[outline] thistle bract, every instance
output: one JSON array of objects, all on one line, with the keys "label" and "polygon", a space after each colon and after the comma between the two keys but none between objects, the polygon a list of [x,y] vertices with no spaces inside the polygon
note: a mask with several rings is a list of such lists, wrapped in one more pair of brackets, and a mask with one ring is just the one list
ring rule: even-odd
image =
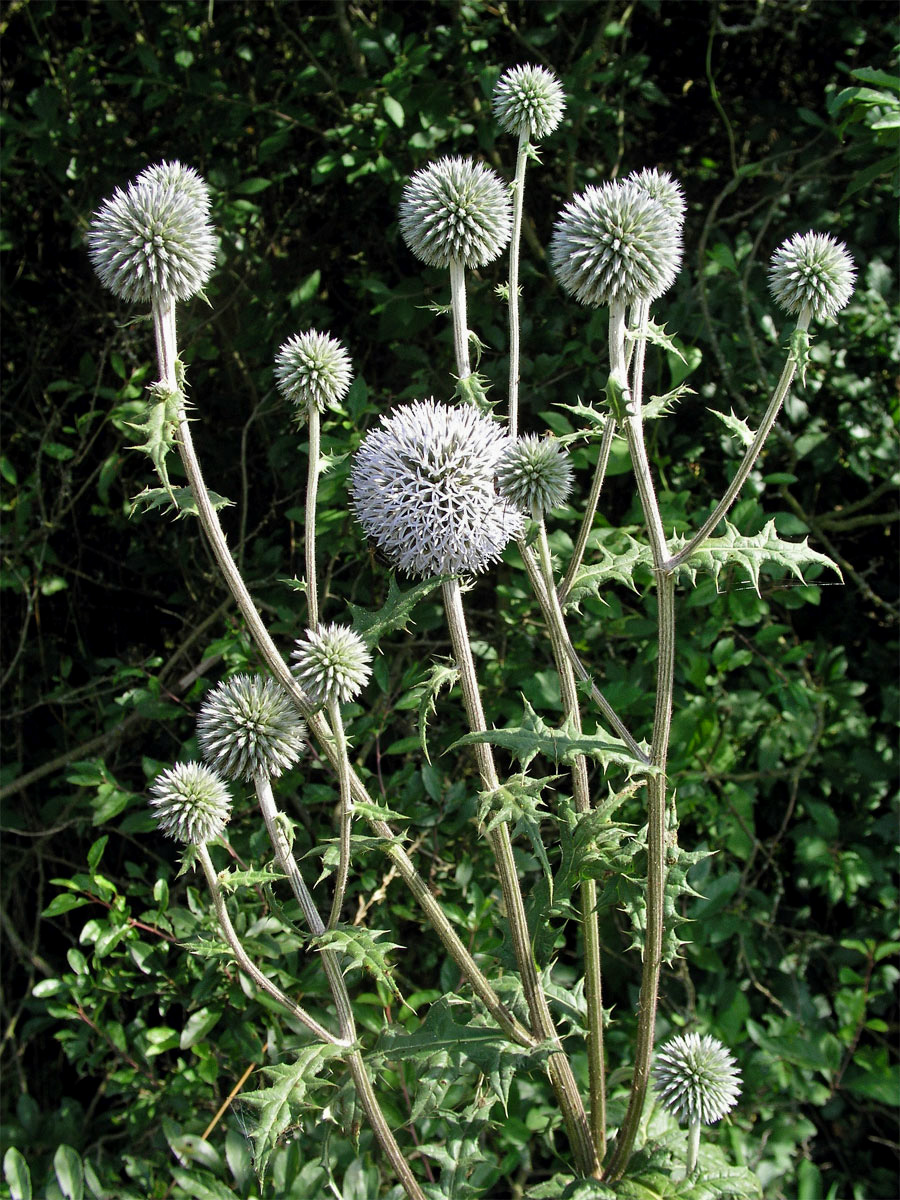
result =
[{"label": "thistle bract", "polygon": [[497,258],[508,243],[511,233],[511,203],[506,185],[491,169],[471,159],[444,158],[415,173],[402,191],[400,209],[400,229],[404,240],[412,252],[427,265],[446,268],[455,259],[468,267],[482,266]]},{"label": "thistle bract", "polygon": [[740,1093],[740,1073],[730,1052],[715,1038],[709,1035],[688,1034],[671,1039],[658,1051],[653,1069],[654,1087],[664,1107],[685,1124],[710,1124],[716,1122],[734,1106]]},{"label": "thistle bract", "polygon": [[503,130],[517,136],[522,134],[537,139],[543,138],[555,130],[560,123],[565,105],[564,92],[558,79],[549,70],[534,66],[519,66],[504,72],[495,86],[493,96],[493,109],[495,117]]},{"label": "thistle bract", "polygon": [[151,302],[155,296],[186,300],[198,293],[210,277],[215,264],[215,235],[208,218],[208,196],[203,200],[195,180],[184,186],[173,182],[174,168],[172,164],[162,164],[144,173],[145,177],[130,184],[125,190],[119,189],[94,214],[86,238],[90,259],[101,282],[119,297],[130,302]]},{"label": "thistle bract", "polygon": [[307,408],[314,405],[321,413],[326,407],[336,408],[348,393],[352,375],[349,356],[339,341],[325,334],[312,330],[291,338],[281,346],[277,354],[275,374],[278,386],[284,396],[298,407]]},{"label": "thistle bract", "polygon": [[686,210],[686,200],[680,183],[667,172],[652,168],[645,168],[640,171],[631,173],[624,182],[633,182],[659,203],[676,222],[680,228],[683,224]]},{"label": "thistle bract", "polygon": [[363,640],[350,628],[333,623],[317,631],[307,630],[305,639],[299,639],[293,652],[294,671],[300,684],[315,704],[324,704],[334,700],[345,702],[356,698],[370,678],[372,655]]},{"label": "thistle bract", "polygon": [[394,565],[411,576],[480,574],[499,558],[508,541],[522,534],[525,517],[514,504],[497,494],[494,483],[497,466],[512,440],[499,423],[470,406],[449,407],[430,399],[402,407],[382,418],[380,427],[369,432],[358,450],[351,473],[351,490],[353,509],[364,530]]},{"label": "thistle bract", "polygon": [[218,774],[209,767],[194,761],[177,765],[162,772],[151,787],[150,805],[158,826],[165,835],[193,846],[221,836],[230,818],[231,798],[227,787]]},{"label": "thistle bract", "polygon": [[680,227],[659,201],[653,199],[643,187],[632,181],[607,183],[601,187],[589,187],[565,206],[556,222],[549,248],[550,263],[561,285],[581,303],[597,307],[653,300],[665,292],[675,279],[681,260]]},{"label": "thistle bract", "polygon": [[530,434],[521,436],[511,445],[499,463],[496,478],[498,491],[520,508],[537,515],[559,507],[565,502],[572,485],[572,469],[567,455],[554,439]]},{"label": "thistle bract", "polygon": [[250,781],[259,775],[276,778],[295,763],[303,751],[307,731],[299,713],[281,687],[272,679],[246,674],[240,674],[220,684],[206,699],[199,713],[197,724],[198,740],[203,756],[227,778]]},{"label": "thistle bract", "polygon": [[784,242],[773,255],[769,271],[769,287],[774,299],[788,314],[797,315],[808,309],[811,317],[819,320],[835,314],[846,305],[853,291],[856,271],[853,260],[843,244],[827,235],[809,232],[803,235],[798,234]]}]

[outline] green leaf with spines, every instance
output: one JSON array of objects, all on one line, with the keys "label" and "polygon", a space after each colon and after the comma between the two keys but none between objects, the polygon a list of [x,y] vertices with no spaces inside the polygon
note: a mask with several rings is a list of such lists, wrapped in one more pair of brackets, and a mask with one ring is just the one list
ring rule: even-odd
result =
[{"label": "green leaf with spines", "polygon": [[395,981],[393,968],[387,957],[389,950],[401,948],[398,943],[380,941],[390,931],[369,929],[362,926],[350,926],[339,924],[310,939],[312,947],[319,950],[332,949],[347,957],[350,961],[343,971],[356,967],[364,969],[383,985],[403,1003],[403,998]]},{"label": "green leaf with spines", "polygon": [[[177,519],[189,515],[194,516],[198,515],[198,507],[192,490],[188,485],[183,487],[155,488],[147,487],[130,501],[129,515],[133,516],[137,511],[148,512],[159,508],[163,513],[171,512],[174,508]],[[234,505],[233,501],[211,490],[207,490],[207,496],[212,507],[215,511]]]},{"label": "green leaf with spines", "polygon": [[695,394],[694,389],[684,383],[680,383],[668,392],[661,395],[654,395],[644,402],[641,409],[641,416],[643,420],[660,419],[670,414],[683,397]]},{"label": "green leaf with spines", "polygon": [[431,763],[427,745],[427,725],[429,714],[436,712],[436,698],[444,688],[452,688],[459,679],[459,669],[453,661],[448,659],[432,663],[428,678],[412,690],[419,693],[418,720],[420,744],[426,762]]},{"label": "green leaf with spines", "polygon": [[327,1044],[316,1044],[299,1048],[292,1062],[263,1067],[261,1072],[270,1082],[270,1086],[241,1094],[241,1103],[257,1110],[257,1118],[251,1133],[254,1146],[254,1167],[261,1183],[264,1179],[269,1160],[282,1134],[303,1112],[316,1111],[321,1107],[315,1093],[324,1086],[328,1086],[327,1081],[316,1079],[328,1060],[345,1052],[342,1048]]},{"label": "green leaf with spines", "polygon": [[590,734],[580,731],[570,719],[565,720],[559,729],[553,729],[537,714],[527,699],[523,695],[524,711],[521,726],[472,732],[458,739],[450,748],[482,743],[498,746],[509,752],[525,769],[539,753],[556,765],[571,765],[578,755],[589,757],[601,764],[604,770],[612,766],[622,767],[630,773],[638,769],[642,774],[652,769],[635,757],[625,743],[605,733]]},{"label": "green leaf with spines", "polygon": [[183,391],[170,389],[163,381],[149,385],[149,399],[144,401],[142,419],[127,422],[144,440],[130,447],[146,454],[150,457],[162,485],[162,491],[169,496],[171,503],[176,504],[166,465],[166,458],[177,446],[176,434],[182,406],[186,406]]},{"label": "green leaf with spines", "polygon": [[[806,582],[803,572],[803,567],[820,566],[833,570],[843,580],[841,569],[826,556],[810,548],[806,538],[801,542],[789,542],[778,536],[773,518],[758,534],[743,534],[725,519],[726,533],[719,537],[709,537],[678,567],[678,574],[687,576],[693,584],[698,570],[706,571],[717,582],[723,568],[733,565],[743,569],[759,595],[759,573],[765,563],[772,563],[785,568],[802,582]],[[674,537],[670,547],[674,555],[688,541],[685,537]]]},{"label": "green leaf with spines", "polygon": [[226,891],[233,892],[246,887],[256,887],[260,885],[269,885],[285,878],[284,874],[275,869],[274,862],[261,869],[251,869],[247,870],[229,869],[221,872],[218,876],[220,886]]},{"label": "green leaf with spines", "polygon": [[383,637],[392,632],[407,629],[416,604],[443,584],[450,576],[432,577],[421,581],[404,591],[398,587],[395,576],[390,574],[388,596],[381,608],[376,611],[370,611],[350,603],[348,606],[351,612],[353,629],[365,642],[370,649],[374,649]]},{"label": "green leaf with spines", "polygon": [[718,419],[726,428],[732,436],[746,448],[752,444],[755,434],[746,421],[736,416],[732,410],[727,414],[715,409],[709,408],[708,411]]},{"label": "green leaf with spines", "polygon": [[487,835],[502,823],[509,822],[514,834],[522,828],[526,832],[534,852],[540,862],[552,897],[552,875],[549,861],[540,830],[541,821],[548,815],[541,799],[541,791],[559,776],[536,778],[517,773],[493,790],[479,792],[478,819]]},{"label": "green leaf with spines", "polygon": [[602,544],[590,547],[588,552],[589,564],[580,567],[564,600],[564,609],[577,609],[581,601],[588,596],[594,595],[601,600],[600,589],[606,583],[620,583],[635,593],[639,592],[633,577],[637,570],[652,570],[652,551],[648,545],[640,542],[629,534],[625,533],[617,541],[617,549],[611,549]]}]

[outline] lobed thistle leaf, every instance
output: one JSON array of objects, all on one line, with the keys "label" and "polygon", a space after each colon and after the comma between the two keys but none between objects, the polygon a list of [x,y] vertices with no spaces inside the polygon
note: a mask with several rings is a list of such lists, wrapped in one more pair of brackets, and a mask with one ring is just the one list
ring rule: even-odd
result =
[{"label": "lobed thistle leaf", "polygon": [[326,334],[311,330],[300,335],[295,335],[282,345],[277,353],[275,373],[277,385],[284,396],[299,408],[315,407],[321,412],[327,407],[337,409],[349,390],[352,374],[349,355],[340,342]]},{"label": "lobed thistle leaf", "polygon": [[652,168],[645,168],[638,172],[633,172],[626,178],[626,182],[632,182],[642,189],[653,199],[659,202],[680,228],[684,222],[686,207],[686,201],[681,184],[667,172]]},{"label": "lobed thistle leaf", "polygon": [[296,661],[293,670],[301,685],[315,704],[324,704],[334,700],[344,702],[356,699],[370,678],[372,655],[362,638],[348,627],[333,623],[317,631],[307,630],[306,638],[297,641],[291,657]]},{"label": "lobed thistle leaf", "polygon": [[411,576],[480,574],[499,558],[508,542],[524,530],[524,514],[495,491],[494,479],[498,465],[512,440],[499,423],[470,406],[448,407],[429,399],[402,407],[381,419],[381,426],[369,432],[357,451],[351,473],[350,487],[354,512],[365,532],[394,565]]},{"label": "lobed thistle leaf", "polygon": [[560,123],[565,105],[564,93],[561,84],[554,74],[542,67],[526,65],[510,69],[502,75],[495,86],[493,96],[493,112],[502,129],[508,133],[518,136],[523,134],[530,138],[540,139],[552,133]]},{"label": "lobed thistle leaf", "polygon": [[680,265],[681,255],[680,226],[658,200],[653,199],[643,187],[632,181],[608,183],[599,188],[590,186],[564,207],[555,224],[549,248],[550,263],[562,287],[580,302],[595,307],[653,300],[664,293],[673,283]]},{"label": "lobed thistle leaf", "polygon": [[180,165],[163,163],[149,168],[124,190],[118,188],[93,215],[86,239],[91,262],[102,283],[122,299],[131,302],[148,302],[162,296],[185,300],[200,292],[215,266],[215,234],[208,218],[209,196],[198,174]]},{"label": "lobed thistle leaf", "polygon": [[498,491],[518,507],[537,516],[561,506],[568,496],[572,486],[572,469],[567,455],[554,438],[527,434],[519,437],[506,452],[498,465],[496,484]]},{"label": "lobed thistle leaf", "polygon": [[199,762],[180,763],[162,772],[151,787],[150,805],[158,825],[164,834],[189,845],[195,845],[220,837],[230,818],[231,797],[226,785],[215,771]]},{"label": "lobed thistle leaf", "polygon": [[688,1034],[671,1039],[658,1051],[653,1069],[654,1087],[663,1106],[682,1122],[708,1124],[715,1123],[734,1107],[740,1092],[741,1077],[733,1056],[717,1039],[709,1035]]},{"label": "lobed thistle leaf", "polygon": [[508,188],[493,170],[469,158],[448,158],[438,160],[414,174],[403,189],[400,207],[400,228],[404,241],[415,256],[430,266],[447,268],[452,260],[460,261],[467,267],[483,266],[497,258],[510,240],[512,213]]},{"label": "lobed thistle leaf", "polygon": [[282,688],[273,679],[247,674],[240,674],[220,684],[206,699],[198,715],[197,734],[202,755],[227,778],[250,781],[260,775],[276,778],[295,763],[303,752],[307,731],[298,711]]},{"label": "lobed thistle leaf", "polygon": [[856,270],[853,260],[843,244],[827,235],[809,232],[803,235],[797,234],[783,243],[772,256],[769,271],[769,287],[775,302],[791,316],[808,310],[811,317],[819,320],[834,315],[846,305],[853,292]]}]

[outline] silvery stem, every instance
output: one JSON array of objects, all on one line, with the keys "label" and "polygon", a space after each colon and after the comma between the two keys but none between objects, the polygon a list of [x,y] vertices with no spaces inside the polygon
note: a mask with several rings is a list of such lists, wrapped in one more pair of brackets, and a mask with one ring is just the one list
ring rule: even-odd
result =
[{"label": "silvery stem", "polygon": [[568,569],[557,590],[560,604],[564,604],[580,568],[583,560],[587,543],[599,502],[602,486],[604,481],[617,424],[616,419],[610,414],[604,424],[597,462],[584,514]]},{"label": "silvery stem", "polygon": [[698,1157],[701,1129],[701,1124],[699,1120],[695,1120],[690,1123],[688,1134],[687,1152],[686,1163],[686,1178],[690,1177],[696,1169]]},{"label": "silvery stem", "polygon": [[349,1046],[353,1039],[337,1038],[288,997],[261,972],[249,958],[241,943],[231,922],[217,875],[205,843],[199,843],[196,848],[212,897],[218,921],[224,936],[240,968],[264,991],[279,1003],[296,1019],[300,1021],[321,1040],[333,1045],[343,1047]]},{"label": "silvery stem", "polygon": [[450,259],[451,302],[454,336],[454,347],[459,379],[463,379],[471,374],[466,304],[465,269],[463,262],[458,259]]},{"label": "silvery stem", "polygon": [[353,803],[350,787],[349,762],[347,752],[347,744],[338,700],[332,699],[328,705],[329,720],[336,739],[337,746],[340,801],[339,836],[339,862],[332,905],[328,924],[328,928],[332,928],[338,923],[344,900],[349,873],[351,840],[352,810]]},{"label": "silvery stem", "polygon": [[308,406],[308,469],[306,495],[306,508],[304,521],[305,565],[309,628],[314,632],[318,632],[319,622],[319,613],[315,550],[316,542],[316,532],[315,528],[319,467],[320,443],[320,414],[317,406],[311,402]]},{"label": "silvery stem", "polygon": [[518,431],[518,398],[520,363],[519,290],[518,284],[521,230],[523,213],[526,165],[530,134],[524,130],[519,136],[515,176],[512,193],[512,224],[509,265],[509,387],[508,418],[510,435],[515,439]]},{"label": "silvery stem", "polygon": [[[548,1059],[548,1071],[564,1120],[579,1170],[586,1176],[599,1177],[600,1166],[591,1130],[571,1068],[554,1025],[535,961],[507,822],[502,822],[488,836],[495,857],[517,964],[529,1010],[533,1034],[540,1040],[549,1042],[554,1048]],[[465,618],[459,581],[455,578],[442,585],[445,609],[469,727],[474,733],[487,730]],[[496,791],[500,786],[490,743],[482,742],[474,745],[482,786],[486,792]]]}]

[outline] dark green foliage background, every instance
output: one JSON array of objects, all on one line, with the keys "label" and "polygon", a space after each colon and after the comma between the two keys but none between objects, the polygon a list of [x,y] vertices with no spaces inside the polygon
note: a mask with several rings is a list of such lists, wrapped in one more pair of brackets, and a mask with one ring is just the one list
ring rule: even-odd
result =
[{"label": "dark green foliage background", "polygon": [[[498,72],[521,61],[549,65],[565,82],[568,117],[528,176],[522,426],[568,431],[563,405],[596,398],[605,376],[605,321],[562,298],[542,262],[555,214],[573,190],[648,165],[675,172],[688,194],[685,271],[658,314],[687,350],[693,394],[651,432],[667,527],[694,526],[726,483],[737,450],[708,408],[756,419],[781,367],[784,324],[766,297],[765,262],[784,237],[814,227],[845,239],[860,268],[858,292],[838,324],[817,330],[807,388],[797,389],[733,520],[747,533],[769,520],[840,563],[845,584],[798,588],[765,576],[759,597],[739,575],[682,594],[672,767],[684,845],[715,852],[694,873],[683,961],[664,974],[661,1033],[691,1020],[729,1043],[745,1071],[745,1100],[714,1137],[759,1173],[767,1197],[887,1200],[897,1195],[896,814],[897,449],[896,196],[889,163],[896,143],[859,108],[833,106],[855,69],[892,70],[895,6],[881,3],[527,2],[509,3],[18,3],[3,7],[3,715],[3,1142],[24,1152],[40,1195],[61,1196],[51,1162],[60,1142],[74,1147],[112,1196],[212,1195],[216,1177],[243,1196],[255,1194],[238,1107],[215,1128],[208,1152],[194,1143],[246,1066],[289,1053],[294,1035],[215,961],[191,957],[178,945],[210,927],[201,895],[146,816],[146,785],[160,767],[196,750],[192,722],[204,692],[228,670],[257,662],[192,522],[128,515],[129,499],[153,481],[148,460],[129,451],[134,403],[153,376],[150,322],[116,304],[94,279],[81,241],[92,209],[150,161],[179,157],[210,180],[222,254],[207,295],[180,314],[199,452],[209,485],[237,501],[222,519],[253,591],[284,648],[303,631],[303,599],[283,582],[302,571],[304,445],[273,385],[272,356],[285,337],[310,326],[331,331],[348,345],[358,375],[343,416],[325,425],[325,448],[344,455],[378,414],[405,397],[450,395],[451,335],[427,305],[448,300],[444,277],[419,268],[397,235],[396,205],[407,174],[439,155],[476,153],[509,176],[515,149],[488,117]],[[490,900],[495,882],[473,825],[476,787],[467,758],[439,754],[463,732],[455,698],[440,697],[429,727],[432,768],[417,754],[416,690],[431,659],[449,654],[437,606],[423,603],[409,635],[392,638],[351,729],[357,755],[390,805],[412,817],[418,864],[481,950],[495,943]],[[490,716],[498,725],[521,715],[520,691],[550,720],[559,706],[547,651],[514,556],[468,597]],[[585,600],[572,628],[605,693],[641,736],[652,721],[654,630],[647,578]],[[346,911],[391,932],[400,989],[416,1010],[459,983],[382,856],[361,855]],[[554,1113],[537,1074],[517,1082],[470,1193],[501,1198],[551,1173]],[[319,518],[328,620],[383,602],[387,581],[346,513],[346,459],[323,480]],[[326,1196],[327,1162],[346,1200],[380,1194],[367,1133],[354,1145],[324,1121],[276,1152],[266,1195]],[[639,968],[625,910],[613,909],[605,926],[611,1067],[626,1065]],[[255,953],[311,1003],[324,992],[320,975],[270,921],[264,896],[249,895],[240,916]],[[333,783],[313,754],[282,792],[309,850],[332,836]],[[507,330],[492,291],[506,269],[498,264],[471,289],[469,322],[488,346],[482,368],[503,395]],[[616,451],[600,523],[639,532],[639,508],[624,457]],[[361,1026],[417,1019],[370,979],[352,976]],[[394,1068],[380,1081],[392,1121],[406,1122],[419,1080]],[[239,859],[261,863],[267,853],[248,804],[230,832]],[[650,355],[650,390],[663,393],[683,376],[674,357]],[[556,522],[554,547],[564,555],[577,520],[573,511]],[[574,979],[573,945],[559,945],[561,980]],[[574,451],[583,495],[594,450]],[[523,840],[522,872],[536,870]]]}]

